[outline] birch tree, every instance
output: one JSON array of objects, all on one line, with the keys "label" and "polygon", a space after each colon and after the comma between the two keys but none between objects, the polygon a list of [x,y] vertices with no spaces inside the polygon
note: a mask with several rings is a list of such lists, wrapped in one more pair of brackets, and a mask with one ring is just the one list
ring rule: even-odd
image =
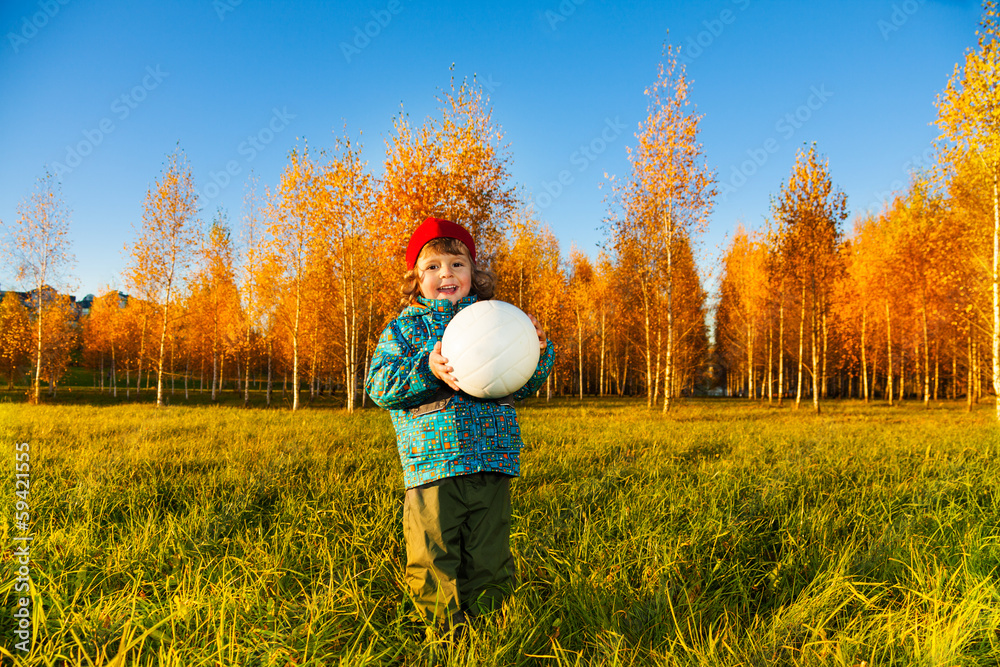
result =
[{"label": "birch tree", "polygon": [[532,313],[535,308],[534,303],[539,294],[538,283],[543,269],[544,255],[541,251],[546,242],[544,237],[547,231],[529,208],[518,212],[512,220],[492,262],[492,268],[496,277],[495,298],[510,302],[525,312]]},{"label": "birch tree", "polygon": [[163,383],[167,335],[172,322],[171,305],[192,258],[197,242],[197,198],[190,169],[182,152],[178,149],[169,156],[163,176],[147,192],[142,220],[137,239],[127,250],[129,254],[129,263],[125,272],[125,282],[155,308],[159,319],[159,348],[157,360],[157,407],[164,406]]},{"label": "birch tree", "polygon": [[598,395],[603,397],[607,391],[608,385],[606,381],[606,359],[608,350],[609,332],[615,328],[612,321],[620,310],[616,305],[615,292],[616,270],[609,255],[602,249],[597,257],[592,288],[592,299],[599,343],[598,356],[599,365],[598,370]]},{"label": "birch tree", "polygon": [[372,305],[377,286],[378,269],[375,256],[370,250],[370,240],[378,236],[375,226],[375,191],[373,181],[360,157],[360,149],[346,137],[337,141],[337,154],[331,162],[323,167],[318,192],[323,213],[316,236],[323,246],[322,251],[327,258],[340,292],[340,316],[343,339],[343,356],[347,411],[353,413],[360,388],[359,375],[362,363],[360,357],[362,349],[361,332],[364,308]]},{"label": "birch tree", "polygon": [[724,332],[729,336],[731,345],[742,350],[746,365],[747,397],[753,399],[757,393],[755,368],[761,362],[755,358],[760,325],[765,311],[767,292],[766,251],[763,244],[753,238],[740,223],[723,260],[723,274],[720,286],[720,308],[725,313]]},{"label": "birch tree", "polygon": [[68,235],[70,214],[62,198],[59,185],[52,174],[47,173],[36,182],[35,191],[18,206],[18,221],[7,232],[17,280],[32,286],[34,291],[34,326],[35,334],[34,349],[35,371],[33,397],[35,404],[40,401],[42,368],[46,343],[45,336],[45,298],[51,282],[60,285],[66,271],[73,263]]},{"label": "birch tree", "polygon": [[1000,13],[997,0],[983,0],[984,8],[977,48],[967,51],[963,68],[956,66],[952,77],[945,90],[938,98],[938,126],[941,130],[943,140],[958,150],[952,154],[972,156],[980,161],[988,177],[992,194],[993,250],[992,273],[992,377],[996,401],[996,417],[1000,422]]},{"label": "birch tree", "polygon": [[860,371],[861,395],[867,404],[871,400],[875,371],[873,366],[869,377],[869,357],[873,347],[871,343],[876,322],[882,322],[879,313],[880,300],[885,296],[879,260],[879,255],[882,251],[878,243],[877,218],[870,214],[855,221],[847,258],[847,271],[842,291],[844,295],[840,304],[845,312],[844,320],[848,320],[851,314],[857,328],[858,352]]},{"label": "birch tree", "polygon": [[197,252],[199,268],[190,281],[195,297],[196,310],[191,314],[197,320],[202,336],[209,336],[212,371],[211,400],[217,400],[224,383],[225,359],[238,351],[241,335],[240,298],[236,282],[234,251],[231,232],[225,212],[220,210],[216,214],[205,235],[201,238]]},{"label": "birch tree", "polygon": [[663,251],[662,267],[666,294],[666,378],[663,411],[668,412],[671,406],[674,365],[674,255],[678,241],[704,229],[716,191],[716,175],[707,165],[697,137],[700,118],[688,109],[690,84],[685,75],[684,66],[678,63],[672,46],[667,46],[664,62],[659,65],[657,79],[645,92],[649,100],[647,117],[636,133],[637,145],[628,149],[632,173],[626,196],[642,201],[636,208],[655,223],[657,244]]},{"label": "birch tree", "polygon": [[833,187],[826,160],[821,160],[814,145],[807,151],[799,151],[791,174],[778,197],[772,204],[772,216],[779,220],[782,231],[783,259],[791,265],[800,295],[800,311],[798,357],[798,381],[796,408],[801,402],[803,373],[807,367],[804,357],[805,332],[808,312],[810,328],[811,363],[808,367],[812,377],[813,406],[816,412],[820,412],[820,328],[839,259],[838,251],[842,240],[842,224],[847,215],[845,194]]},{"label": "birch tree", "polygon": [[476,240],[479,263],[483,264],[495,254],[507,221],[514,212],[517,201],[515,189],[511,182],[509,153],[501,127],[493,121],[490,103],[477,81],[463,80],[457,87],[454,78],[440,99],[440,117],[428,118],[420,127],[414,127],[403,113],[394,121],[395,136],[388,142],[380,202],[383,218],[381,235],[391,242],[391,255],[401,259],[408,235],[418,223],[428,216],[450,219],[465,225]]},{"label": "birch tree", "polygon": [[659,229],[656,225],[651,226],[651,218],[638,208],[634,197],[626,197],[623,216],[614,219],[613,242],[619,265],[630,267],[641,309],[636,309],[641,333],[638,343],[645,366],[647,408],[652,408],[654,400],[654,383],[658,373],[653,364],[657,316],[660,273],[658,269],[663,255],[656,243]]},{"label": "birch tree", "polygon": [[112,395],[117,398],[117,375],[119,363],[122,359],[121,347],[125,331],[125,317],[121,294],[115,289],[108,288],[93,301],[88,319],[88,329],[89,337],[85,341],[96,348],[101,357],[102,388],[103,392],[103,377],[106,373],[104,359],[108,358],[107,373]]},{"label": "birch tree", "polygon": [[78,343],[78,328],[75,321],[76,309],[69,296],[57,294],[53,291],[47,290],[47,294],[42,298],[44,317],[44,336],[46,343],[41,350],[41,358],[36,361],[41,377],[48,383],[50,396],[55,396],[57,385],[69,368],[72,352]]},{"label": "birch tree", "polygon": [[259,180],[252,171],[245,186],[241,232],[242,258],[238,271],[238,293],[241,300],[245,321],[242,332],[241,350],[243,355],[244,387],[244,408],[249,405],[251,369],[253,364],[255,332],[259,332],[262,312],[259,284],[262,272],[265,250],[263,214],[257,189]]},{"label": "birch tree", "polygon": [[905,267],[898,277],[904,283],[903,297],[912,301],[915,314],[919,314],[919,333],[922,345],[921,366],[923,378],[922,396],[925,407],[929,407],[931,398],[931,337],[944,308],[942,302],[953,279],[953,259],[958,249],[955,243],[955,231],[949,222],[947,209],[940,193],[934,192],[926,175],[916,173],[909,190],[894,211],[892,230],[896,251],[901,257]]},{"label": "birch tree", "polygon": [[992,196],[990,178],[980,160],[970,157],[962,159],[955,155],[949,155],[946,167],[949,171],[948,190],[951,215],[949,226],[955,235],[955,241],[962,253],[951,263],[956,275],[956,297],[952,305],[953,315],[960,326],[957,334],[964,340],[962,356],[966,358],[965,378],[967,409],[971,410],[978,397],[979,378],[978,361],[981,349],[988,348],[993,332],[991,283],[988,279],[993,247],[993,230],[982,222],[992,217]]},{"label": "birch tree", "polygon": [[290,161],[282,174],[276,202],[276,211],[269,219],[268,233],[271,243],[268,262],[282,271],[281,281],[288,287],[286,298],[290,306],[281,317],[291,344],[292,388],[293,393],[292,410],[297,410],[300,405],[300,352],[302,316],[305,303],[306,279],[312,234],[314,228],[312,223],[320,214],[315,202],[315,166],[309,155],[307,146],[301,153],[295,149],[290,155]]},{"label": "birch tree", "polygon": [[7,291],[0,302],[0,362],[2,366],[3,373],[7,375],[7,388],[12,390],[15,380],[30,357],[32,346],[32,329],[28,311],[19,295],[12,291]]},{"label": "birch tree", "polygon": [[591,306],[593,302],[592,290],[594,279],[594,271],[591,263],[587,255],[573,246],[570,252],[568,283],[568,299],[571,306],[576,327],[578,374],[578,396],[582,401],[584,396],[584,343],[586,335],[585,328],[589,323]]}]

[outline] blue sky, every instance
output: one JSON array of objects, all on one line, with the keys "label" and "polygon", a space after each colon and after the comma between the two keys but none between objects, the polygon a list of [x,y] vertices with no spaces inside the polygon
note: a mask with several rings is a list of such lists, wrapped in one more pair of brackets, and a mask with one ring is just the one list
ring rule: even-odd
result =
[{"label": "blue sky", "polygon": [[[0,4],[0,220],[15,222],[18,206],[47,168],[57,171],[69,209],[75,265],[70,278],[72,294],[96,293],[105,284],[120,286],[125,244],[134,239],[145,195],[178,142],[189,158],[207,221],[220,205],[239,221],[245,176],[253,169],[263,184],[275,186],[291,148],[307,138],[312,148],[329,147],[343,130],[362,141],[371,172],[380,175],[393,118],[403,109],[415,124],[436,113],[438,94],[449,85],[452,64],[457,78],[476,76],[487,92],[511,153],[512,182],[538,202],[542,220],[553,228],[566,254],[573,243],[593,256],[604,238],[599,227],[607,212],[605,173],[628,176],[626,149],[647,109],[643,89],[654,80],[664,41],[682,46],[708,164],[717,170],[722,191],[699,247],[705,274],[739,221],[758,228],[794,162],[796,149],[814,141],[828,159],[834,183],[846,192],[852,215],[878,205],[889,192],[905,186],[910,167],[927,161],[936,132],[934,102],[967,48],[973,46],[981,9],[979,2],[918,0],[814,2],[719,0],[700,2],[607,2],[599,0],[541,0],[537,2],[435,3],[413,0],[271,3],[248,0],[179,0],[168,2],[57,0],[6,0]],[[0,288],[12,285],[8,267],[0,265]]]}]

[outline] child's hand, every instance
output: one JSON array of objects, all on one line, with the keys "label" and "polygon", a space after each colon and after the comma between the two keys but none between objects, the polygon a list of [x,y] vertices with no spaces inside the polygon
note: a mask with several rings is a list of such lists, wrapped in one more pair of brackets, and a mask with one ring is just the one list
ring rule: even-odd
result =
[{"label": "child's hand", "polygon": [[441,355],[441,343],[440,341],[435,344],[433,351],[429,354],[429,367],[434,376],[444,382],[451,388],[456,391],[460,390],[456,380],[452,374],[453,368],[447,364],[447,359]]},{"label": "child's hand", "polygon": [[546,335],[541,326],[535,317],[529,314],[528,316],[535,328],[539,339],[540,346],[540,350],[545,351],[547,344],[547,339]]}]

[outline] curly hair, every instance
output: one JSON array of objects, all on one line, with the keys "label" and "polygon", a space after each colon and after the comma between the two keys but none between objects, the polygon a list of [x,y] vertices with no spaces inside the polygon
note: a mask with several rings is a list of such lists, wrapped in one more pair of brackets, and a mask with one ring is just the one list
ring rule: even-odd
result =
[{"label": "curly hair", "polygon": [[[495,287],[495,276],[491,271],[478,268],[464,243],[454,238],[441,237],[430,241],[423,248],[418,258],[426,251],[434,251],[449,255],[462,256],[468,260],[473,269],[470,293],[475,295],[481,300],[488,300],[493,298]],[[416,303],[419,292],[419,272],[416,267],[404,273],[400,289],[402,297],[400,305],[401,310]]]}]

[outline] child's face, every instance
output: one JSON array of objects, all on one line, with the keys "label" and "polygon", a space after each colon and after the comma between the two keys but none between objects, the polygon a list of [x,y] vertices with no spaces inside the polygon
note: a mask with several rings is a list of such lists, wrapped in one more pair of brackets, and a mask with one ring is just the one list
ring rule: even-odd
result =
[{"label": "child's face", "polygon": [[425,249],[420,255],[416,264],[418,275],[420,293],[425,298],[438,300],[446,299],[453,304],[469,295],[472,282],[472,262],[466,255],[452,255],[429,249]]}]

